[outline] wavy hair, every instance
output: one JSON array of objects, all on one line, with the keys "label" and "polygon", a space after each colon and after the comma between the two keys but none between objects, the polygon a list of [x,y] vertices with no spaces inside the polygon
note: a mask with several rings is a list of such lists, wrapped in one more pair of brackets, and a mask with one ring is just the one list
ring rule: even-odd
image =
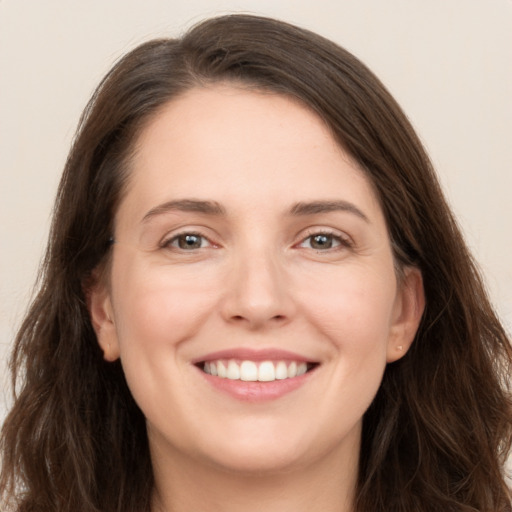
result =
[{"label": "wavy hair", "polygon": [[48,246],[39,279],[38,292],[16,338],[11,364],[15,403],[2,428],[0,488],[6,508],[19,512],[149,512],[153,481],[144,417],[130,394],[119,362],[105,363],[91,325],[84,294],[93,269],[108,268],[113,218],[124,191],[135,141],[139,133],[162,106],[189,89],[218,82],[227,82],[294,97],[319,115],[327,123],[340,145],[354,157],[376,188],[387,224],[397,266],[414,265],[422,271],[427,307],[414,343],[405,357],[387,367],[377,396],[364,416],[356,504],[357,512],[511,511],[511,499],[503,469],[511,444],[512,408],[510,386],[512,352],[508,337],[491,307],[482,280],[441,191],[431,163],[406,116],[378,79],[350,53],[316,34],[276,20],[244,15],[230,15],[204,21],[178,39],[159,39],[142,44],[119,61],[101,83],[83,113],[59,186]]}]

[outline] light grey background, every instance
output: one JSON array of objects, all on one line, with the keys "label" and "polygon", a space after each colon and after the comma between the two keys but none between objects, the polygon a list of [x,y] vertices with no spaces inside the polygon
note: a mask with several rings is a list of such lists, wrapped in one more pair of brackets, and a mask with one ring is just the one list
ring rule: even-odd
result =
[{"label": "light grey background", "polygon": [[16,329],[27,306],[45,242],[55,190],[80,113],[97,83],[118,57],[136,45],[152,37],[175,35],[204,17],[226,12],[241,11],[273,16],[302,25],[331,38],[357,55],[377,73],[402,105],[429,150],[451,204],[485,274],[492,298],[509,331],[512,323],[512,0],[307,0],[248,0],[244,1],[188,0],[0,0],[0,393],[0,422],[9,400],[5,362]]}]

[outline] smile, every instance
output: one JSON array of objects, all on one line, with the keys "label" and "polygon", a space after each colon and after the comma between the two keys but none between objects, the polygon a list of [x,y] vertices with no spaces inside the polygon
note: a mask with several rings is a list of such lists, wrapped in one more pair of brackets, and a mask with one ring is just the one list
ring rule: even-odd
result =
[{"label": "smile", "polygon": [[229,360],[221,360],[207,361],[200,364],[200,368],[207,374],[225,379],[249,382],[272,382],[276,380],[282,380],[291,379],[303,375],[315,366],[314,364],[301,361],[270,361],[272,360],[258,361],[247,360],[239,361],[230,358]]},{"label": "smile", "polygon": [[305,386],[313,378],[317,368],[322,365],[320,361],[311,361],[310,356],[275,348],[268,348],[256,350],[245,347],[237,347],[206,354],[192,361],[193,365],[202,376],[207,385],[220,392],[243,402],[260,403],[278,399]]}]

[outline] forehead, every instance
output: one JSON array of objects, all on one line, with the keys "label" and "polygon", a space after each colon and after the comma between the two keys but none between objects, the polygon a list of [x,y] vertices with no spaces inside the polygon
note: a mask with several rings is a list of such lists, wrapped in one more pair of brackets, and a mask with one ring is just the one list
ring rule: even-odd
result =
[{"label": "forehead", "polygon": [[174,198],[195,196],[209,199],[259,203],[259,199],[268,204],[272,201],[281,203],[312,200],[328,196],[332,199],[348,194],[358,201],[376,203],[376,197],[371,184],[363,171],[335,140],[326,124],[319,116],[295,100],[286,96],[227,85],[217,85],[205,88],[194,88],[163,106],[144,128],[138,139],[126,196],[145,204],[162,202]]},{"label": "forehead", "polygon": [[314,147],[323,146],[324,152],[327,147],[334,155],[348,157],[332,136],[329,128],[320,117],[307,106],[298,100],[289,96],[259,89],[222,83],[208,86],[192,88],[162,106],[156,115],[148,122],[138,138],[136,145],[139,155],[147,154],[157,143],[171,139],[185,151],[190,142],[200,142],[203,148],[223,146],[232,150],[231,154],[226,156],[236,157],[234,143],[240,144],[241,140],[245,139],[255,145],[265,143],[267,149],[278,146],[288,149],[292,148],[293,143],[310,151]]}]

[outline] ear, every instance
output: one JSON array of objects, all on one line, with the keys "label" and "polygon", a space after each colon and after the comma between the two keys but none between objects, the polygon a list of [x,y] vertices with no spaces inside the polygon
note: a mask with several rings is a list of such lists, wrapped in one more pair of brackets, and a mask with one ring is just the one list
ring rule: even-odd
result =
[{"label": "ear", "polygon": [[387,363],[396,361],[405,355],[412,344],[419,326],[425,307],[425,301],[422,274],[418,268],[414,267],[408,267],[404,270],[404,274],[400,280],[394,307],[393,320],[388,341],[387,354]]},{"label": "ear", "polygon": [[86,291],[87,304],[93,328],[95,332],[99,344],[103,351],[105,360],[112,362],[118,359],[120,354],[117,332],[114,320],[113,310],[109,291],[101,278],[93,280],[96,281]]}]

